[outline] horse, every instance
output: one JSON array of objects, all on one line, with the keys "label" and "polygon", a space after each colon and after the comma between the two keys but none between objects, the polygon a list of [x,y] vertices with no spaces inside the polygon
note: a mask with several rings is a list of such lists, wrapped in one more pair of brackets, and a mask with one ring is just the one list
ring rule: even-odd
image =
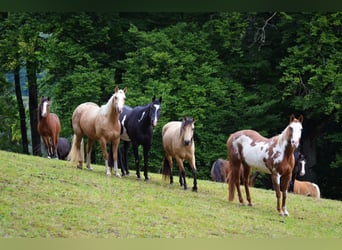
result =
[{"label": "horse", "polygon": [[58,141],[57,151],[59,159],[65,160],[67,157],[70,151],[70,144],[67,138],[61,137],[60,137]]},{"label": "horse", "polygon": [[141,144],[143,148],[144,164],[144,173],[145,181],[149,181],[148,172],[149,152],[152,146],[153,130],[157,125],[160,116],[162,100],[162,96],[157,100],[155,96],[152,98],[152,102],[145,105],[139,106],[133,108],[126,105],[125,106],[122,113],[120,115],[120,121],[122,130],[120,137],[122,141],[124,141],[123,163],[121,166],[121,170],[124,175],[129,175],[129,170],[127,165],[128,151],[130,143],[132,143],[133,151],[135,159],[137,180],[141,179],[140,172],[140,162],[138,149]]},{"label": "horse", "polygon": [[40,104],[38,108],[38,119],[37,130],[42,138],[46,148],[48,157],[50,159],[54,157],[58,159],[57,147],[59,139],[59,135],[61,128],[59,117],[55,114],[50,112],[50,108],[51,104],[50,99],[51,98],[42,96],[41,99]]},{"label": "horse", "polygon": [[105,105],[100,107],[96,104],[91,102],[81,103],[74,111],[72,117],[72,125],[74,133],[72,147],[68,157],[69,160],[73,162],[78,162],[78,168],[83,169],[83,136],[87,136],[88,140],[86,148],[86,165],[89,170],[93,169],[90,164],[90,157],[93,143],[96,140],[100,142],[105,164],[106,172],[107,176],[111,176],[112,168],[108,166],[108,160],[107,143],[112,142],[112,152],[114,160],[114,170],[117,177],[121,177],[118,171],[117,154],[118,148],[120,141],[120,134],[121,128],[119,120],[119,116],[123,109],[126,97],[125,92],[126,94],[127,88],[121,89],[116,86],[113,94]]},{"label": "horse", "polygon": [[194,137],[194,126],[195,120],[190,117],[184,117],[182,121],[173,121],[169,122],[163,126],[162,133],[162,139],[163,147],[165,152],[165,156],[163,160],[163,164],[162,173],[165,179],[170,176],[170,184],[173,184],[173,176],[172,174],[173,160],[174,157],[180,170],[179,181],[181,186],[185,185],[184,186],[184,190],[188,189],[185,177],[185,171],[183,163],[184,160],[187,160],[192,170],[194,180],[193,185],[192,191],[197,191],[197,171],[195,163],[195,145],[193,135]]},{"label": "horse", "polygon": [[[294,181],[298,175],[303,176],[305,175],[305,168],[306,160],[304,155],[298,151],[294,152],[295,161],[295,165],[292,172],[292,177],[289,186],[288,190],[289,192],[293,192],[293,187]],[[262,186],[267,189],[273,189],[274,191],[272,180],[270,175],[266,175],[268,176],[262,176],[260,181],[262,182]],[[260,175],[260,171],[256,171],[251,177],[249,186],[254,188],[256,178]]]},{"label": "horse", "polygon": [[227,182],[228,173],[229,169],[229,161],[222,159],[218,159],[212,164],[211,173],[211,177],[212,181],[219,182]]},{"label": "horse", "polygon": [[[290,117],[289,125],[283,130],[281,134],[275,136],[269,139],[262,136],[257,132],[252,130],[242,130],[231,134],[228,139],[226,144],[231,167],[231,171],[228,188],[229,194],[228,199],[231,203],[234,199],[235,186],[236,186],[240,203],[245,204],[241,194],[239,172],[242,164],[245,182],[244,184],[248,205],[253,206],[249,190],[249,178],[252,168],[256,168],[257,170],[271,174],[273,185],[274,186],[277,200],[277,209],[280,216],[289,216],[286,206],[286,202],[287,190],[291,179],[292,171],[294,167],[294,158],[293,154],[295,150],[299,145],[301,137],[303,117],[301,114],[298,119],[292,114]],[[282,202],[280,203],[281,194],[280,185],[282,189]]]},{"label": "horse", "polygon": [[318,185],[314,183],[308,181],[304,181],[294,180],[294,184],[293,191],[295,194],[305,195],[306,196],[310,196],[317,199],[320,199],[320,190]]}]

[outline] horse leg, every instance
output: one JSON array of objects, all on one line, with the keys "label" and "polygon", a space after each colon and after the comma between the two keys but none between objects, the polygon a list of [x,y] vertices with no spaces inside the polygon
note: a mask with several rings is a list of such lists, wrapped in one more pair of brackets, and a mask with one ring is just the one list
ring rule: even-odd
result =
[{"label": "horse leg", "polygon": [[47,153],[47,156],[50,160],[51,158],[50,152],[49,141],[49,137],[43,136],[43,138],[42,136],[43,140]]},{"label": "horse leg", "polygon": [[193,176],[193,186],[192,191],[198,192],[197,191],[197,170],[195,164],[195,158],[193,157],[189,160],[189,164],[192,170]]},{"label": "horse leg", "polygon": [[122,175],[124,176],[125,175],[129,176],[128,161],[128,152],[130,144],[130,142],[126,141],[124,141],[123,148],[123,153],[119,148],[119,153],[121,152],[121,159],[120,159]]},{"label": "horse leg", "polygon": [[137,179],[139,180],[141,179],[140,174],[140,163],[139,159],[138,144],[135,142],[132,143],[132,144],[134,156],[135,157],[136,171]]},{"label": "horse leg", "polygon": [[[245,187],[246,196],[248,201],[248,205],[251,206],[253,206],[250,194],[249,187],[249,179],[251,171],[251,167],[245,164],[243,166],[244,185]],[[240,172],[242,169],[242,168],[240,168]]]},{"label": "horse leg", "polygon": [[233,177],[232,179],[235,180],[235,183],[237,191],[240,204],[245,205],[244,200],[242,196],[240,185],[240,177],[241,165],[239,162],[238,167],[235,166],[232,173]]},{"label": "horse leg", "polygon": [[172,175],[173,163],[172,156],[169,155],[164,157],[167,159],[164,159],[168,162],[170,169],[170,185],[172,185],[174,181],[173,180],[173,173]]},{"label": "horse leg", "polygon": [[177,157],[176,156],[176,161],[179,168],[180,174],[179,172],[180,179],[180,183],[181,187],[182,185],[184,186],[184,190],[187,190],[187,186],[184,166],[183,164],[183,160],[181,158]]},{"label": "horse leg", "polygon": [[283,212],[280,205],[280,199],[281,195],[280,186],[280,177],[279,173],[275,172],[273,172],[271,178],[272,176],[272,181],[276,195],[277,201],[277,211],[278,211],[280,216],[284,216]]},{"label": "horse leg", "polygon": [[[105,165],[106,173],[107,176],[111,176],[111,168],[108,163],[108,157],[107,146],[105,138],[101,137],[99,141],[101,146],[102,154],[103,152],[103,157],[105,161]],[[115,163],[117,159],[115,157],[114,159],[114,166],[115,164]],[[88,154],[87,155],[88,157]]]},{"label": "horse leg", "polygon": [[93,168],[91,166],[91,159],[92,145],[93,147],[94,140],[93,140],[89,138],[88,137],[88,141],[86,147],[86,165],[89,170],[93,170]]},{"label": "horse leg", "polygon": [[289,175],[283,175],[281,179],[282,198],[282,209],[284,216],[289,216],[289,214],[286,208],[286,204],[287,192],[291,178],[291,171]]},{"label": "horse leg", "polygon": [[[112,149],[111,153],[113,154],[114,164],[114,170],[116,177],[121,177],[119,173],[118,166],[118,150],[120,142],[120,138],[116,139],[118,140],[113,140],[112,143]],[[107,153],[107,150],[106,151]]]},{"label": "horse leg", "polygon": [[148,181],[149,180],[148,175],[148,165],[149,157],[150,145],[145,145],[147,144],[143,145],[143,149],[144,161],[144,173],[145,181]]}]

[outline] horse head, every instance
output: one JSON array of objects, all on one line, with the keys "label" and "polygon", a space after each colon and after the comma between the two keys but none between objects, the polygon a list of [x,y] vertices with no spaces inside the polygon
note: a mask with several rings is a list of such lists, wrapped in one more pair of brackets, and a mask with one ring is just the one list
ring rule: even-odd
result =
[{"label": "horse head", "polygon": [[304,155],[300,153],[299,152],[298,159],[297,157],[295,165],[296,171],[297,174],[299,171],[300,176],[304,176],[305,174],[305,168],[306,160]]},{"label": "horse head", "polygon": [[181,126],[181,131],[180,129],[181,137],[183,134],[183,142],[185,146],[186,146],[190,145],[193,140],[194,130],[194,126],[195,120],[192,118],[188,117],[184,117]]},{"label": "horse head", "polygon": [[295,148],[298,148],[300,142],[302,130],[303,129],[302,124],[303,120],[303,116],[301,114],[297,120],[293,114],[290,117],[290,122],[288,127],[289,127],[291,131],[290,135],[291,134],[289,139],[290,139],[291,146]]},{"label": "horse head", "polygon": [[44,118],[47,117],[47,116],[50,112],[50,99],[51,98],[42,96],[39,108],[39,115]]},{"label": "horse head", "polygon": [[150,104],[149,117],[151,121],[152,126],[155,127],[157,126],[157,123],[159,119],[160,115],[161,105],[162,101],[162,97],[159,98],[159,100],[156,100],[155,95],[152,99],[152,103]]},{"label": "horse head", "polygon": [[126,97],[125,93],[127,92],[127,88],[125,87],[123,90],[118,88],[118,86],[116,86],[115,89],[114,97],[114,101],[113,103],[115,107],[117,113],[122,113],[125,103]]}]

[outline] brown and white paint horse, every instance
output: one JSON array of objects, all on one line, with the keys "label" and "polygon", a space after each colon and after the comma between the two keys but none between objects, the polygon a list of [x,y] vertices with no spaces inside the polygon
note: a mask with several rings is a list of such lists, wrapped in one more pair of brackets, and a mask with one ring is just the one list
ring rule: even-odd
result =
[{"label": "brown and white paint horse", "polygon": [[[282,133],[269,139],[262,136],[257,132],[252,130],[242,130],[231,134],[226,143],[228,151],[229,160],[231,165],[231,172],[229,182],[229,201],[233,201],[236,186],[240,203],[244,204],[240,188],[240,167],[243,166],[245,185],[245,191],[249,205],[253,206],[249,190],[249,178],[252,168],[271,174],[273,185],[275,189],[277,201],[277,210],[281,216],[289,216],[286,206],[286,201],[287,191],[291,178],[293,168],[295,163],[293,154],[295,150],[299,145],[301,137],[303,117],[301,114],[297,120],[294,115],[290,115],[290,124],[284,129]],[[282,192],[282,202],[280,202],[281,197],[280,184]]]},{"label": "brown and white paint horse", "polygon": [[115,91],[111,98],[108,100],[107,104],[103,105],[100,107],[96,104],[91,102],[87,102],[79,105],[74,111],[72,117],[72,125],[74,132],[74,136],[71,150],[67,158],[73,162],[78,162],[78,168],[82,169],[83,161],[83,147],[81,148],[83,144],[83,136],[87,136],[88,140],[86,148],[86,156],[87,168],[91,171],[90,161],[90,157],[93,143],[97,140],[100,142],[103,155],[105,161],[106,173],[109,177],[111,174],[111,167],[108,166],[107,142],[112,142],[112,151],[114,162],[114,170],[117,177],[121,177],[118,171],[118,148],[120,141],[121,126],[119,120],[119,116],[123,109],[125,103],[126,95],[125,97],[126,89],[121,90],[116,86]]}]

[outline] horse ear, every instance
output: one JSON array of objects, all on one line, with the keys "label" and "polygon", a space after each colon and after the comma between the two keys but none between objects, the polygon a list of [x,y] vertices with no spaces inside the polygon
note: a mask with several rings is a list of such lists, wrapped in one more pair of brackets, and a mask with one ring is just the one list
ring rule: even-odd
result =
[{"label": "horse ear", "polygon": [[162,100],[162,97],[160,96],[159,101],[161,104]]},{"label": "horse ear", "polygon": [[47,100],[50,101],[50,97],[47,97]]},{"label": "horse ear", "polygon": [[303,121],[303,115],[301,114],[298,119],[301,124]]},{"label": "horse ear", "polygon": [[294,114],[291,114],[290,119],[290,124],[295,118]]},{"label": "horse ear", "polygon": [[127,88],[126,86],[123,90],[125,94],[127,92]]},{"label": "horse ear", "polygon": [[156,98],[155,95],[154,95],[152,99],[152,102],[154,102]]},{"label": "horse ear", "polygon": [[119,89],[118,86],[117,84],[114,90],[116,93]]}]

